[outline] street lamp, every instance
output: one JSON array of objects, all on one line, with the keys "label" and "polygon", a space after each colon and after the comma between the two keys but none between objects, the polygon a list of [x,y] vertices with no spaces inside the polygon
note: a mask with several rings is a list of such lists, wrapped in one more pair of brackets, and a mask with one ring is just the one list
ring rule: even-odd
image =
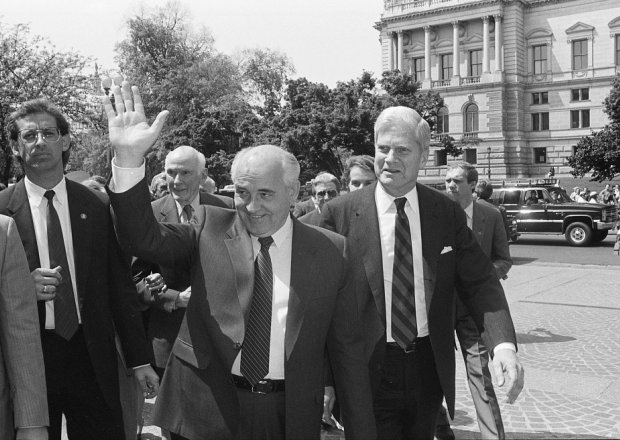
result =
[{"label": "street lamp", "polygon": [[491,180],[491,146],[487,147],[487,172],[489,181]]}]

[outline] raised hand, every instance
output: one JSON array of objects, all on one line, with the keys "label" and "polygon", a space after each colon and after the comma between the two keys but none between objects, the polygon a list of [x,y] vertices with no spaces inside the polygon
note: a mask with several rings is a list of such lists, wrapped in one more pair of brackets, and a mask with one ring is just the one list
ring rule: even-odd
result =
[{"label": "raised hand", "polygon": [[144,158],[152,148],[163,127],[168,114],[167,110],[160,112],[151,126],[148,125],[139,91],[136,86],[131,87],[127,81],[123,81],[121,87],[115,84],[112,88],[116,110],[114,108],[108,96],[104,96],[102,100],[108,121],[110,143],[115,153],[116,165],[120,167],[137,167],[141,165]]}]

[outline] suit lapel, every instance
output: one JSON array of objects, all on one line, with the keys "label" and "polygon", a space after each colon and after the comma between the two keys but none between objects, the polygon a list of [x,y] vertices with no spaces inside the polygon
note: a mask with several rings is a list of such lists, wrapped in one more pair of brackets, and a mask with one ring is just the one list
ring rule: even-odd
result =
[{"label": "suit lapel", "polygon": [[15,184],[13,193],[6,208],[11,216],[15,219],[23,245],[27,255],[30,271],[40,267],[40,263],[31,209],[28,200],[24,179]]},{"label": "suit lapel", "polygon": [[288,306],[286,321],[285,344],[285,360],[288,360],[296,343],[300,330],[304,320],[304,313],[309,291],[313,286],[316,281],[312,279],[308,268],[315,265],[314,257],[316,250],[313,243],[307,239],[304,230],[305,226],[301,224],[298,220],[293,219],[292,253],[291,260],[291,273]]},{"label": "suit lapel", "polygon": [[377,209],[375,201],[375,196],[376,183],[369,187],[361,190],[360,201],[352,201],[353,205],[350,221],[351,225],[350,231],[357,231],[359,235],[348,238],[354,240],[360,245],[366,276],[374,298],[377,309],[385,326],[385,304],[384,281],[383,271],[380,233]]},{"label": "suit lapel", "polygon": [[486,218],[483,211],[478,207],[477,202],[473,202],[473,207],[472,228],[477,239],[480,244],[484,243],[484,239],[486,224]]},{"label": "suit lapel", "polygon": [[180,223],[180,221],[174,198],[169,193],[165,198],[161,206],[160,213],[160,222]]},{"label": "suit lapel", "polygon": [[92,242],[90,237],[92,237],[93,219],[89,200],[81,195],[77,186],[79,184],[66,180],[73,245],[76,285],[80,296],[84,296],[87,292],[85,288],[89,271],[90,261],[92,253]]},{"label": "suit lapel", "polygon": [[433,292],[435,288],[436,276],[436,268],[442,245],[441,238],[438,232],[442,229],[436,227],[441,220],[439,215],[437,202],[432,196],[431,190],[417,183],[418,202],[420,214],[420,223],[422,243],[423,262],[426,308],[429,314]]}]

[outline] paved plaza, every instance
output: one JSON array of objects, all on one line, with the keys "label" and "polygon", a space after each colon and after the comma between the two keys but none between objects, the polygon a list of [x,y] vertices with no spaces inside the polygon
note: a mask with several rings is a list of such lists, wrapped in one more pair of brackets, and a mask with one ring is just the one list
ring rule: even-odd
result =
[{"label": "paved plaza", "polygon": [[[620,268],[598,266],[526,264],[520,265],[517,260],[504,284],[518,336],[520,357],[525,368],[525,388],[515,405],[501,404],[507,438],[520,439],[575,439],[620,438],[620,338],[618,334],[620,326]],[[480,438],[475,413],[466,381],[462,359],[459,352],[457,356],[457,396],[456,415],[453,425],[457,439],[469,439]],[[160,439],[159,428],[146,425],[142,439]],[[324,433],[323,437],[330,440],[342,438],[336,433]],[[505,400],[503,390],[496,388],[501,402]],[[147,405],[147,410],[153,406],[151,400]],[[619,258],[610,253],[610,258]]]}]

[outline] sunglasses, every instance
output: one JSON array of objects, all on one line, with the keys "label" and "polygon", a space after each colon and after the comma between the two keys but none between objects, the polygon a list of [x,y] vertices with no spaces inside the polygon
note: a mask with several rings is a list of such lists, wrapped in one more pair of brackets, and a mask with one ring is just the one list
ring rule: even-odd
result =
[{"label": "sunglasses", "polygon": [[330,198],[336,197],[338,194],[339,193],[335,190],[331,190],[325,191],[327,190],[324,190],[316,192],[316,196],[322,198],[323,198],[327,195],[329,195]]}]

